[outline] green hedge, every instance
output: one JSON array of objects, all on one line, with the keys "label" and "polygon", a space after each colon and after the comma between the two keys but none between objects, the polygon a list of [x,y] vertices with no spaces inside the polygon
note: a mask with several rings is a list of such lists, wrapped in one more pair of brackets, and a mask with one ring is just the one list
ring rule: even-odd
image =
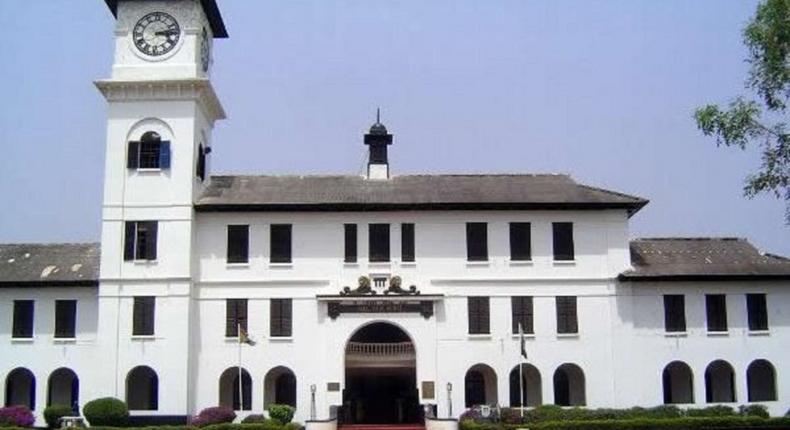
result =
[{"label": "green hedge", "polygon": [[646,430],[650,429],[673,430],[691,430],[715,428],[732,428],[761,427],[787,428],[790,424],[790,417],[768,419],[756,417],[727,416],[729,417],[701,417],[624,419],[551,421],[522,424],[476,423],[471,420],[463,420],[460,426],[462,430],[513,430],[521,428],[528,428],[532,430]]},{"label": "green hedge", "polygon": [[[272,420],[272,421],[260,424],[236,424],[228,423],[209,425],[204,427],[186,426],[161,426],[139,427],[127,427],[123,430],[299,430],[303,428],[299,423],[291,423],[284,425],[278,423]],[[91,426],[89,430],[118,430],[118,427]]]}]

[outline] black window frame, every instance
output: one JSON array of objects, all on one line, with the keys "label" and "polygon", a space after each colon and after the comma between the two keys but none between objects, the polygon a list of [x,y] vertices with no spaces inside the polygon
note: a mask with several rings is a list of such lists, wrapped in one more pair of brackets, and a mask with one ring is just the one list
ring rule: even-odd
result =
[{"label": "black window frame", "polygon": [[687,330],[685,310],[685,296],[682,294],[666,294],[663,296],[664,310],[664,318],[665,332],[672,333],[686,332]]},{"label": "black window frame", "polygon": [[769,324],[767,308],[767,298],[765,293],[748,293],[746,296],[748,326],[750,331],[769,331]]},{"label": "black window frame", "polygon": [[293,301],[289,298],[278,298],[274,299],[270,299],[270,337],[292,337],[293,333]]},{"label": "black window frame", "polygon": [[467,261],[474,262],[485,262],[489,260],[488,245],[488,223],[484,222],[466,222],[466,235]]},{"label": "black window frame", "polygon": [[148,220],[142,220],[138,221],[125,221],[124,252],[124,261],[153,261],[157,260],[158,235],[158,221]]},{"label": "black window frame", "polygon": [[133,313],[132,336],[151,336],[155,335],[156,296],[135,296],[133,299]]},{"label": "black window frame", "polygon": [[519,323],[522,323],[523,334],[534,334],[534,301],[532,296],[511,296],[511,308],[512,334],[518,334],[519,332],[518,327]]},{"label": "black window frame", "polygon": [[577,296],[555,296],[555,304],[557,327],[557,334],[578,334],[578,313]]},{"label": "black window frame", "polygon": [[415,254],[415,223],[401,223],[401,262],[415,262],[416,255]]},{"label": "black window frame", "polygon": [[226,260],[228,264],[244,264],[249,263],[249,225],[242,224],[227,225],[227,235]]},{"label": "black window frame", "polygon": [[374,263],[379,262],[383,263],[391,261],[391,226],[387,223],[372,223],[368,225],[368,250],[369,254],[368,257],[369,261]]},{"label": "black window frame", "polygon": [[469,296],[467,300],[468,328],[468,334],[473,335],[490,335],[490,298],[487,296]]},{"label": "black window frame", "polygon": [[349,263],[356,263],[358,260],[358,229],[357,224],[348,223],[344,225],[344,262]]},{"label": "black window frame", "polygon": [[574,261],[575,257],[574,227],[574,223],[570,222],[552,222],[552,241],[553,245],[552,249],[554,261]]},{"label": "black window frame", "polygon": [[270,262],[277,264],[287,264],[292,263],[292,243],[293,237],[292,228],[292,224],[270,224]]},{"label": "black window frame", "polygon": [[531,261],[531,222],[509,222],[510,261]]},{"label": "black window frame", "polygon": [[77,300],[71,299],[55,300],[55,319],[54,338],[63,339],[72,339],[76,338],[76,327],[77,305]]},{"label": "black window frame", "polygon": [[235,338],[239,336],[238,328],[239,324],[245,332],[247,332],[248,322],[248,299],[233,298],[231,299],[226,299],[226,321],[225,334],[226,338]]},{"label": "black window frame", "polygon": [[160,135],[155,132],[147,132],[141,136],[140,141],[132,141],[128,142],[127,153],[127,169],[169,169],[171,164],[171,148],[170,141],[162,140]]},{"label": "black window frame", "polygon": [[728,321],[726,301],[726,294],[705,294],[706,317],[707,331],[710,332],[728,332]]},{"label": "black window frame", "polygon": [[28,339],[33,338],[34,333],[35,304],[34,300],[15,300],[13,301],[12,338],[15,339]]}]

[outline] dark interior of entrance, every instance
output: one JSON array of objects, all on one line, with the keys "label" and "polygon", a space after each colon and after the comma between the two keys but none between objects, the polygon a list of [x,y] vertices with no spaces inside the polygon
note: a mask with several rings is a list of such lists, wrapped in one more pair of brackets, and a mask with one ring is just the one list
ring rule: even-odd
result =
[{"label": "dark interior of entrance", "polygon": [[340,418],[345,424],[374,424],[417,423],[422,419],[416,380],[416,365],[414,347],[406,333],[393,325],[385,323],[374,323],[359,330],[351,339],[346,348],[346,373],[342,412]]}]

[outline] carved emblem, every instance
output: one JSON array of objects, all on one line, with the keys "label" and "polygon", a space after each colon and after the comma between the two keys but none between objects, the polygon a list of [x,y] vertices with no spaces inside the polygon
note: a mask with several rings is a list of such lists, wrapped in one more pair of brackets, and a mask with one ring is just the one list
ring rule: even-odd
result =
[{"label": "carved emblem", "polygon": [[365,276],[358,277],[358,287],[352,290],[350,287],[346,286],[340,293],[340,295],[345,296],[355,296],[374,295],[378,294],[371,287],[371,282],[369,278]]},{"label": "carved emblem", "polygon": [[414,285],[410,286],[408,290],[402,288],[401,285],[402,282],[400,276],[395,276],[390,279],[390,283],[389,288],[385,291],[385,295],[393,294],[402,295],[419,295],[420,293]]}]

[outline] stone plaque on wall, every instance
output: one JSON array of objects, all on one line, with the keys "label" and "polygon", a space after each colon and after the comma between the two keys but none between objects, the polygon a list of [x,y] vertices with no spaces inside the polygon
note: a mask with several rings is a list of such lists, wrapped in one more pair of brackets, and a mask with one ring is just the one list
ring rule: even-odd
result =
[{"label": "stone plaque on wall", "polygon": [[435,397],[435,385],[434,381],[423,381],[422,384],[422,388],[421,390],[423,399],[434,399]]},{"label": "stone plaque on wall", "polygon": [[336,392],[340,391],[340,383],[338,382],[331,382],[327,383],[327,391],[330,392]]}]

